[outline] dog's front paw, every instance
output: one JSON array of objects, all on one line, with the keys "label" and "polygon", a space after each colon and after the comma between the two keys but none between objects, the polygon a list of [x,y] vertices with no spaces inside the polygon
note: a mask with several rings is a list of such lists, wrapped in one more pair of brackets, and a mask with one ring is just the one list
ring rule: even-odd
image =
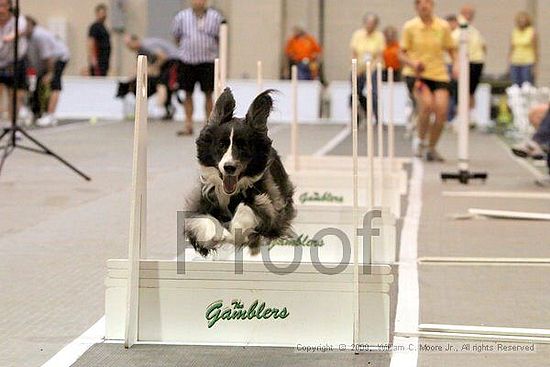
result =
[{"label": "dog's front paw", "polygon": [[230,230],[234,240],[235,245],[241,245],[248,242],[248,237],[252,234],[259,223],[259,220],[252,209],[248,205],[240,203],[231,222]]},{"label": "dog's front paw", "polygon": [[208,216],[192,218],[186,220],[185,225],[186,234],[188,237],[191,244],[197,252],[198,252],[203,256],[207,256],[212,251],[217,249],[222,243],[227,241],[230,236],[230,234],[215,218]]}]

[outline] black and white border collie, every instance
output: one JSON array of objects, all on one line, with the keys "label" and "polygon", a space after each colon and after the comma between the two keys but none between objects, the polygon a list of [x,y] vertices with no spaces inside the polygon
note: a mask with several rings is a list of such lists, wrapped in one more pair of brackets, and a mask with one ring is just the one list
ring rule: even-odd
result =
[{"label": "black and white border collie", "polygon": [[230,89],[226,88],[215,103],[214,109],[196,141],[198,159],[200,166],[200,190],[190,200],[185,222],[185,232],[191,244],[204,257],[226,242],[239,247],[249,247],[252,254],[258,254],[260,246],[274,239],[292,236],[291,221],[296,215],[293,200],[294,187],[290,181],[277,152],[272,146],[272,140],[268,137],[267,120],[273,106],[272,90],[268,90],[256,96],[244,118],[234,118],[235,101]]}]

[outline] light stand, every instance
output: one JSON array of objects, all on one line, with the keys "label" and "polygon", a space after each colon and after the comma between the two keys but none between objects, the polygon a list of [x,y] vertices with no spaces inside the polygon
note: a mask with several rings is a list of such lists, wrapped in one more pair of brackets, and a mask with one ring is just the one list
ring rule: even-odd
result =
[{"label": "light stand", "polygon": [[[19,59],[18,55],[19,49],[19,0],[15,0],[15,5],[12,9],[12,13],[15,17],[14,59],[13,64],[12,104],[11,125],[3,129],[0,135],[0,143],[4,137],[7,137],[6,144],[0,147],[3,151],[0,161],[0,173],[6,160],[15,149],[17,148],[36,153],[52,156],[86,180],[90,182],[91,178],[61,157],[53,152],[49,148],[33,137],[17,125],[17,100],[18,80],[16,76],[19,65]],[[38,148],[21,145],[17,135],[23,136],[35,144]]]}]

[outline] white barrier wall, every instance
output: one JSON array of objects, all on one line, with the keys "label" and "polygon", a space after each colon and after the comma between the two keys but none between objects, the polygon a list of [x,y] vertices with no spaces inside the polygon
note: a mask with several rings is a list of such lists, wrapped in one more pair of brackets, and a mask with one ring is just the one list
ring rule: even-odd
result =
[{"label": "white barrier wall", "polygon": [[[123,100],[115,98],[118,78],[98,78],[69,76],[64,78],[64,83],[58,108],[58,118],[65,119],[89,119],[94,117],[100,119],[121,120],[126,116]],[[319,121],[320,99],[322,87],[318,81],[300,81],[298,88],[298,118],[301,123],[314,123]],[[331,101],[331,122],[346,124],[350,121],[349,101],[350,91],[350,83],[346,81],[332,81],[329,87],[329,94]],[[272,121],[289,123],[291,119],[290,80],[263,80],[263,89],[271,88],[280,91],[275,96],[276,103],[275,108],[270,118]],[[228,85],[232,90],[237,102],[236,116],[244,116],[247,108],[258,92],[258,87],[255,80],[229,80]],[[476,93],[476,107],[474,114],[478,123],[483,125],[490,123],[490,105],[491,91],[489,85],[481,84]],[[405,124],[407,116],[408,93],[404,83],[395,83],[394,106],[394,118],[396,124]],[[197,86],[194,95],[195,110],[194,119],[198,121],[205,119],[204,107],[204,97]],[[160,115],[162,111],[155,106],[155,98],[151,98],[149,105],[150,115]],[[183,120],[183,111],[180,104],[176,103],[176,120]],[[384,105],[386,117],[388,112],[389,105]],[[126,110],[133,111],[133,106],[129,105]],[[383,87],[383,94],[388,93],[387,88]]]}]

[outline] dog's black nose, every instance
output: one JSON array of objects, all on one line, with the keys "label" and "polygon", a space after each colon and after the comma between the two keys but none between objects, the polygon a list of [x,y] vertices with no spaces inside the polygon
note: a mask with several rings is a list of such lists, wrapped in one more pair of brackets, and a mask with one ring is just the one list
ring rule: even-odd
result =
[{"label": "dog's black nose", "polygon": [[230,163],[227,163],[223,165],[225,173],[231,175],[235,173],[236,171],[236,166],[234,164]]}]

